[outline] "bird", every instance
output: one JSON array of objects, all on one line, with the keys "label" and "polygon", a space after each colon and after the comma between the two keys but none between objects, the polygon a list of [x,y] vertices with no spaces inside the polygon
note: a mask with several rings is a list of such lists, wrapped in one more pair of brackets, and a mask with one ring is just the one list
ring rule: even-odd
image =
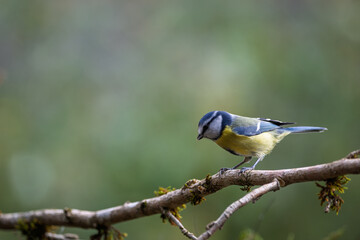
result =
[{"label": "bird", "polygon": [[269,154],[277,144],[286,136],[292,133],[322,132],[328,129],[323,127],[303,126],[298,126],[288,127],[285,125],[296,124],[292,122],[284,122],[267,118],[254,118],[241,116],[229,113],[225,111],[212,111],[205,114],[200,120],[198,126],[198,134],[197,139],[207,138],[213,141],[218,145],[227,151],[235,155],[244,157],[243,161],[231,168],[220,168],[220,174],[228,170],[233,170],[246,163],[250,162],[253,157],[258,158],[252,167],[245,167],[241,168],[240,172],[243,172],[247,170],[253,170],[258,163],[263,160],[265,156]]}]

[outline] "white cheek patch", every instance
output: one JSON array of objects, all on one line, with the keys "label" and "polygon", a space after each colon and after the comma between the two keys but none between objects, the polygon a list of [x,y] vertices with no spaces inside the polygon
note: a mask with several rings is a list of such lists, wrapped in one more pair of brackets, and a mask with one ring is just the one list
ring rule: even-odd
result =
[{"label": "white cheek patch", "polygon": [[209,127],[215,130],[220,130],[221,128],[222,121],[222,117],[220,114],[218,117],[214,119],[210,125],[212,127]]},{"label": "white cheek patch", "polygon": [[220,115],[214,119],[210,124],[209,128],[207,130],[204,134],[207,138],[214,139],[218,138],[221,134],[222,118],[222,116]]}]

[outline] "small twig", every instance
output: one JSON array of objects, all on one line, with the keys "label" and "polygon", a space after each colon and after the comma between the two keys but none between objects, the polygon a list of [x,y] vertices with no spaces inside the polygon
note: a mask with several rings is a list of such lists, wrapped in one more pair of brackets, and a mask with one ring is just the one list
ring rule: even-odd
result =
[{"label": "small twig", "polygon": [[348,154],[345,158],[348,159],[353,159],[358,157],[359,155],[360,157],[360,149],[356,150]]},{"label": "small twig", "polygon": [[190,239],[195,240],[197,240],[197,237],[192,233],[187,230],[182,224],[169,210],[164,210],[166,209],[161,208],[163,214],[172,222],[179,227],[179,228],[184,235]]},{"label": "small twig", "polygon": [[211,237],[216,231],[221,229],[230,216],[236,211],[250,202],[254,200],[259,198],[270,191],[275,191],[280,189],[280,185],[279,180],[275,179],[270,183],[266,184],[258,188],[247,194],[227,207],[226,209],[220,216],[217,220],[209,224],[208,227],[207,231],[206,231],[198,237],[198,240],[205,240]]}]

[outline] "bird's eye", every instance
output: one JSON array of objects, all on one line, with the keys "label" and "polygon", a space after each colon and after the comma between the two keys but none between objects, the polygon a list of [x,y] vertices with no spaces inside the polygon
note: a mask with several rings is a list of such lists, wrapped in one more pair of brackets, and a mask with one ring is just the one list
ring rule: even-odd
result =
[{"label": "bird's eye", "polygon": [[203,128],[203,133],[208,129],[208,125],[205,125]]}]

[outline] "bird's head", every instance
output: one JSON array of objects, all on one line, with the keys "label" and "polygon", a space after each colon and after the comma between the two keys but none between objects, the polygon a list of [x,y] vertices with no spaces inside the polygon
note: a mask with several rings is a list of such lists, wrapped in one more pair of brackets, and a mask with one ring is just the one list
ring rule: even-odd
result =
[{"label": "bird's head", "polygon": [[229,113],[222,111],[213,111],[204,115],[200,120],[198,126],[198,134],[197,139],[199,140],[203,138],[207,138],[213,140],[215,140],[221,136],[222,132],[226,125],[230,124],[231,120],[231,116]]}]

